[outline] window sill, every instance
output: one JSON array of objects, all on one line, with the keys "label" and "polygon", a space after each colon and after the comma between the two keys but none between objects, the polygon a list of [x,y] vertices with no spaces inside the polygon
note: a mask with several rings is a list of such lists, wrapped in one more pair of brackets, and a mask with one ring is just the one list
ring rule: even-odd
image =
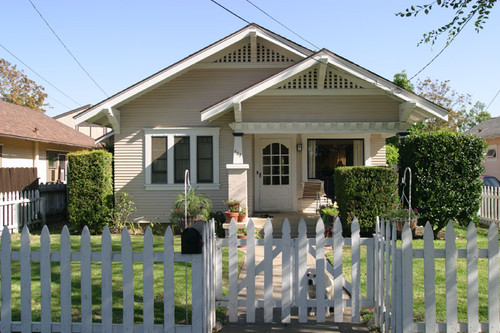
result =
[{"label": "window sill", "polygon": [[[184,184],[145,184],[145,189],[148,191],[177,191],[184,190]],[[196,188],[199,190],[219,190],[220,188],[220,184],[192,184],[191,186],[192,188]]]}]

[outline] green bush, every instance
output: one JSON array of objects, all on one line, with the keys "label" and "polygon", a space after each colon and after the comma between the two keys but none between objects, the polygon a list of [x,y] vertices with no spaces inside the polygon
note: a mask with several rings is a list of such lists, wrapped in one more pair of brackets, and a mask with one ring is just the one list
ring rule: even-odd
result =
[{"label": "green bush", "polygon": [[350,235],[351,225],[353,218],[357,217],[360,224],[361,234],[364,236],[371,236],[375,230],[376,216],[383,216],[392,206],[397,205],[398,200],[397,185],[398,177],[396,172],[389,168],[383,167],[337,167],[335,171],[334,179],[336,198],[340,213],[340,217],[343,227],[343,231],[344,235]]},{"label": "green bush", "polygon": [[110,215],[112,211],[113,192],[112,171],[112,154],[103,150],[95,150],[93,151],[82,151],[68,154],[68,204],[69,222],[76,231],[81,231],[86,224],[92,233],[101,233],[104,227],[110,220]]},{"label": "green bush", "polygon": [[400,142],[400,171],[401,177],[406,167],[410,167],[412,171],[412,207],[417,208],[420,215],[419,224],[423,225],[428,221],[432,224],[435,234],[444,227],[450,221],[457,221],[463,225],[476,219],[480,203],[482,182],[479,178],[483,171],[481,163],[483,159],[483,143],[481,139],[476,137],[459,133],[444,132],[434,133],[411,134]]}]

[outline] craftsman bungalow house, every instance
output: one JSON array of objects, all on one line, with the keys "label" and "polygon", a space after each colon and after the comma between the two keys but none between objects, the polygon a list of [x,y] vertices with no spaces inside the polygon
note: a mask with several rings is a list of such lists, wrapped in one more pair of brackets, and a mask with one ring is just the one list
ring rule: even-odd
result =
[{"label": "craftsman bungalow house", "polygon": [[305,183],[322,181],[333,175],[333,171],[337,165],[385,165],[385,139],[407,129],[412,122],[434,117],[446,118],[446,110],[327,50],[312,51],[255,24],[251,24],[101,102],[76,117],[76,123],[87,122],[112,128],[115,136],[115,190],[131,193],[138,208],[136,215],[143,221],[166,221],[173,201],[184,188],[184,169],[190,170],[191,183],[211,198],[216,210],[224,210],[222,201],[231,198],[243,199],[250,211],[296,211],[301,209],[300,201]]}]

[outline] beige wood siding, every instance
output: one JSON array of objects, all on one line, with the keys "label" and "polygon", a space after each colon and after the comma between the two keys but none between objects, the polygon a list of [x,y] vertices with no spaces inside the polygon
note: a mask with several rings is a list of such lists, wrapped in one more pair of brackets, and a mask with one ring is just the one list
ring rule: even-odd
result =
[{"label": "beige wood siding", "polygon": [[[163,191],[145,190],[144,153],[144,128],[179,127],[220,127],[219,159],[219,177],[220,189],[216,191],[202,191],[211,198],[214,211],[225,210],[225,205],[221,202],[227,199],[227,177],[226,164],[232,163],[233,141],[232,131],[227,124],[234,121],[234,113],[230,112],[211,123],[200,121],[200,111],[226,97],[278,71],[280,69],[230,69],[226,70],[196,69],[181,76],[119,108],[121,112],[120,117],[121,134],[115,135],[115,190],[130,193],[138,208],[133,217],[143,221],[164,222],[169,220],[169,213],[176,196],[180,191],[169,190]],[[247,153],[245,158],[252,156]]]},{"label": "beige wood siding", "polygon": [[368,122],[379,121],[398,121],[399,113],[397,102],[385,96],[256,96],[242,103],[243,122],[270,122],[335,121],[345,122],[356,121]]},{"label": "beige wood siding", "polygon": [[385,166],[386,164],[386,149],[385,140],[386,136],[378,134],[372,134],[371,137],[370,141],[371,161],[372,166]]},{"label": "beige wood siding", "polygon": [[34,151],[35,142],[31,141],[15,139],[8,138],[4,137],[0,137],[0,145],[2,145],[2,167],[34,167],[33,163]]}]

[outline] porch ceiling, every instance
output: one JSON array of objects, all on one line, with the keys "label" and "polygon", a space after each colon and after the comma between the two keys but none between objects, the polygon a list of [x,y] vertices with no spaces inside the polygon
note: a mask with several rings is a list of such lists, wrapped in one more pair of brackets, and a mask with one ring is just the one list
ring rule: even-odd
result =
[{"label": "porch ceiling", "polygon": [[277,133],[285,134],[300,133],[320,133],[324,134],[345,133],[396,133],[405,131],[409,128],[410,124],[405,122],[240,122],[230,123],[230,126],[233,131],[248,134],[254,134]]}]

